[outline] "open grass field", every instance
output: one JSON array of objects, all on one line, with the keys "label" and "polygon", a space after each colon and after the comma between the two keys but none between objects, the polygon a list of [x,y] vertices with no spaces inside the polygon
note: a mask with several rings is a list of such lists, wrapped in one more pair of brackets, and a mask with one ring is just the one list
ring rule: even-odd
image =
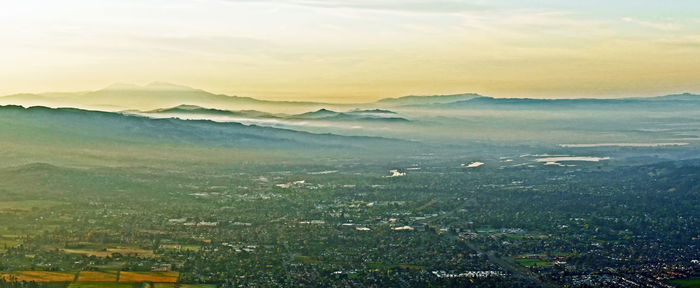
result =
[{"label": "open grass field", "polygon": [[522,234],[504,234],[503,236],[507,238],[514,239],[545,239],[549,237],[546,235],[542,235]]},{"label": "open grass field", "polygon": [[201,250],[201,246],[197,245],[189,245],[169,244],[163,244],[158,248],[168,250],[173,250],[192,251],[197,251]]},{"label": "open grass field", "polygon": [[66,202],[43,200],[24,200],[22,201],[0,201],[0,211],[30,211],[34,209],[38,209],[49,208],[63,204],[67,204]]},{"label": "open grass field", "polygon": [[96,271],[81,271],[78,276],[77,282],[117,282],[117,272],[115,271],[100,272]]},{"label": "open grass field", "polygon": [[0,238],[0,251],[4,251],[5,249],[14,247],[20,244],[21,242],[17,240],[13,239],[8,239]]},{"label": "open grass field", "polygon": [[169,283],[173,283],[177,282],[179,276],[179,272],[121,272],[119,282],[146,282]]},{"label": "open grass field", "polygon": [[684,288],[700,288],[700,277],[690,277],[692,278],[681,279],[671,280],[667,282],[668,284],[673,285],[677,287]]},{"label": "open grass field", "polygon": [[68,288],[134,288],[136,284],[130,283],[107,282],[76,282],[69,285],[68,284]]},{"label": "open grass field", "polygon": [[515,262],[525,267],[545,267],[552,266],[552,263],[548,261],[536,258],[535,259],[527,258],[514,258]]},{"label": "open grass field", "polygon": [[47,282],[72,282],[75,277],[75,272],[58,272],[36,271],[16,271],[18,272],[0,274],[0,277],[3,278],[7,281],[22,281]]},{"label": "open grass field", "polygon": [[417,210],[415,211],[421,211],[434,205],[439,202],[436,200],[432,200],[419,207],[415,209]]},{"label": "open grass field", "polygon": [[[199,284],[181,284],[177,287],[184,288],[215,288],[216,286],[217,285]],[[155,283],[154,285],[153,283],[153,288],[174,288],[176,287],[174,283]]]},{"label": "open grass field", "polygon": [[201,250],[201,246],[197,245],[183,245],[181,249],[181,250],[186,251],[197,251]]},{"label": "open grass field", "polygon": [[125,255],[137,255],[140,257],[153,257],[155,256],[152,250],[136,248],[124,247],[116,247],[114,248],[107,248],[103,250],[87,249],[63,249],[64,252],[74,254],[80,254],[89,256],[104,257],[112,256],[113,253],[119,253]]}]

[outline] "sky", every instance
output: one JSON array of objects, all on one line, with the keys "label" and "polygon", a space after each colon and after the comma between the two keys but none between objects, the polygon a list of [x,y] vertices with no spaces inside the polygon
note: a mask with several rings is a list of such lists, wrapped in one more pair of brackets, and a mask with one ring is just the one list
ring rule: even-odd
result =
[{"label": "sky", "polygon": [[478,92],[487,96],[550,98],[650,96],[684,92],[700,93],[700,12],[700,1],[600,0],[575,1],[563,0],[174,0],[0,0],[0,94],[31,92],[96,90],[116,82],[143,84],[154,81],[172,82],[224,94],[255,97],[260,99],[341,102],[365,102],[387,97]]}]

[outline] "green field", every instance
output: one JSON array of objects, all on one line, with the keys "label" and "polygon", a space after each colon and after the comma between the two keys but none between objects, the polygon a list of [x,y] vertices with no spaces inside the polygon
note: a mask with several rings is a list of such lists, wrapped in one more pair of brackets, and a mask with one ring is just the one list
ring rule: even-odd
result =
[{"label": "green field", "polygon": [[690,277],[692,278],[681,279],[671,280],[666,283],[679,287],[684,288],[700,288],[700,277]]},{"label": "green field", "polygon": [[538,258],[533,259],[525,258],[517,258],[516,257],[515,262],[525,267],[545,267],[552,266],[552,263]]},{"label": "green field", "polygon": [[[217,285],[201,284],[180,284],[179,287],[182,288],[215,288],[216,286]],[[170,283],[155,283],[154,285],[153,283],[153,288],[174,288],[176,284]]]},{"label": "green field", "polygon": [[135,287],[133,283],[128,283],[106,282],[75,282],[77,283],[72,283],[67,287],[70,288],[131,288]]},{"label": "green field", "polygon": [[66,202],[43,200],[25,200],[23,201],[0,201],[0,211],[30,211],[34,209],[40,209],[49,208],[63,204],[67,204]]},{"label": "green field", "polygon": [[11,248],[16,246],[20,244],[20,242],[16,240],[0,238],[0,251],[2,251],[6,248]]}]

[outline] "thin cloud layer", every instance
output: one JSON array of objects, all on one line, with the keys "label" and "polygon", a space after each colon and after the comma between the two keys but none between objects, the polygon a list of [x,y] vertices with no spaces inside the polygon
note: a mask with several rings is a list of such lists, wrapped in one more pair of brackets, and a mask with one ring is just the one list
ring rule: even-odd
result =
[{"label": "thin cloud layer", "polygon": [[341,8],[360,9],[407,12],[434,13],[457,13],[467,11],[482,10],[487,7],[470,1],[450,0],[424,1],[426,0],[356,0],[352,1],[346,0],[330,0],[326,1],[318,0],[223,0],[228,2],[251,3],[276,3],[311,7],[326,8]]}]

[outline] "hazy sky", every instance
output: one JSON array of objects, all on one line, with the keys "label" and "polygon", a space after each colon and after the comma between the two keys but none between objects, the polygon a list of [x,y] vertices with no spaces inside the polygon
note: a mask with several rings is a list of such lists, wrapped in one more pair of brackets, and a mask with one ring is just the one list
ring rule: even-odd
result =
[{"label": "hazy sky", "polygon": [[653,95],[680,92],[700,92],[700,0],[655,1],[645,0],[541,0],[172,0],[74,0],[56,1],[34,0],[1,0],[0,8],[0,94],[23,92],[93,90],[117,82],[145,83],[157,80],[177,83],[221,93],[271,99],[353,102],[412,94],[435,94],[472,92],[501,97],[600,97]]}]

